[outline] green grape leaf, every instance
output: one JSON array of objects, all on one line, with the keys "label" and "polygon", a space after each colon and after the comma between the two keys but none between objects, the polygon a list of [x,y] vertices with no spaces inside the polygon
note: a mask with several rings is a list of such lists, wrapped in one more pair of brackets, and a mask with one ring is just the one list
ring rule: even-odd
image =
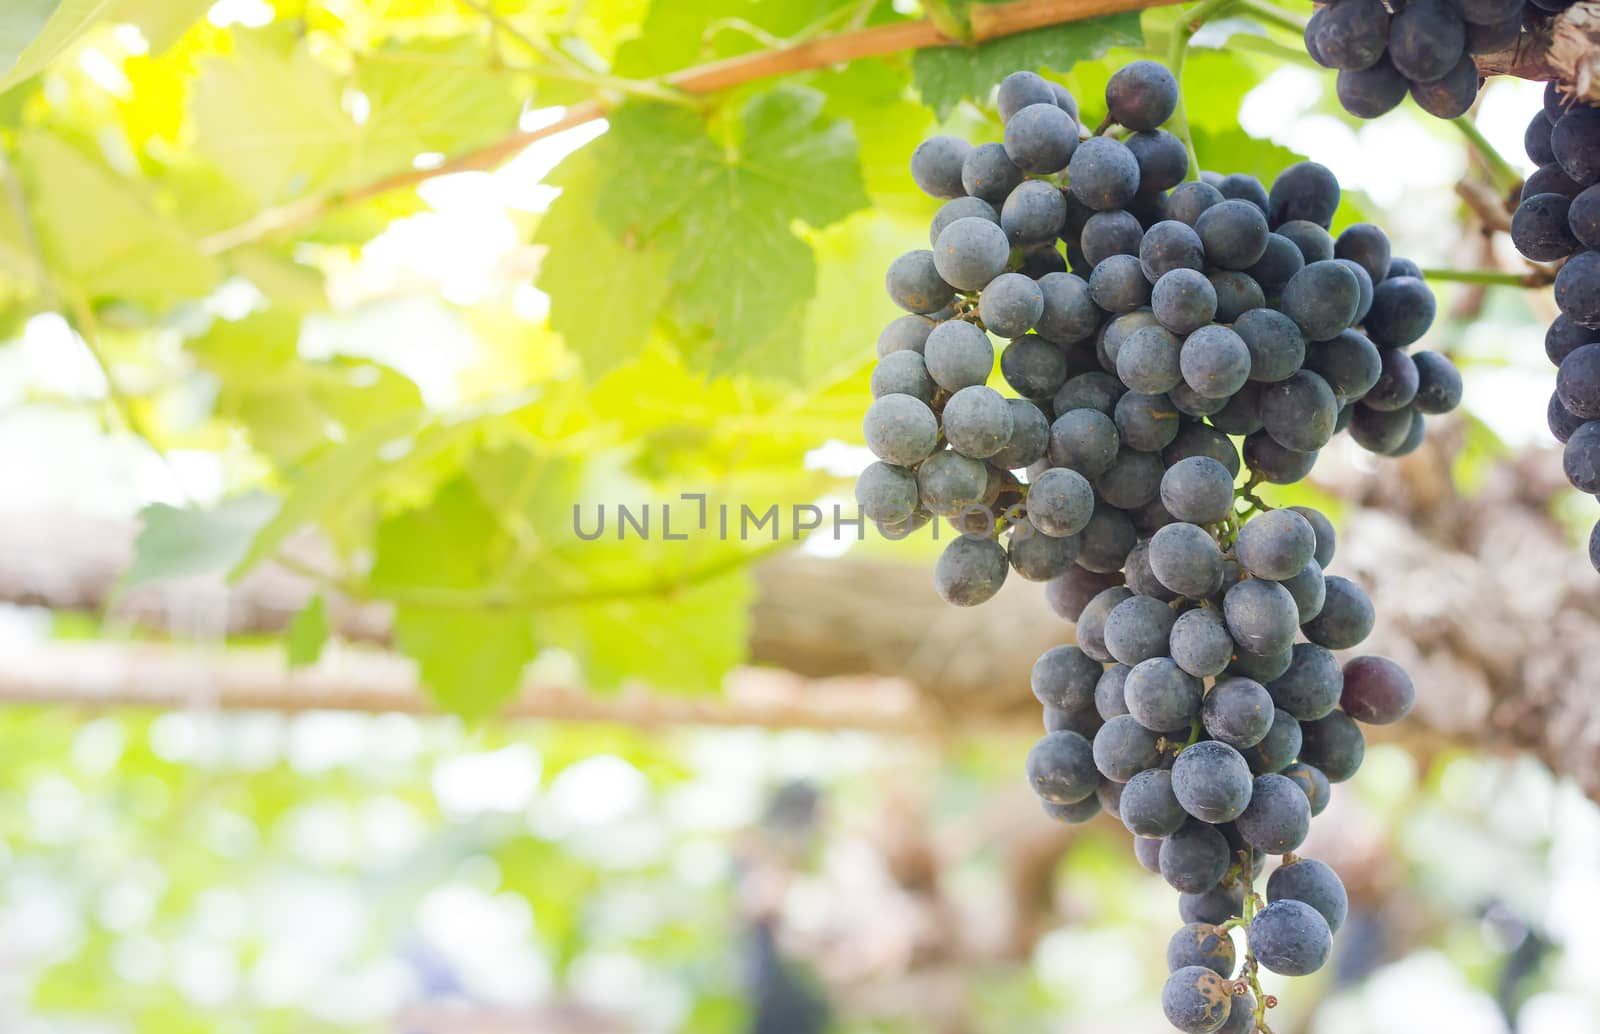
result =
[{"label": "green grape leaf", "polygon": [[656,242],[643,240],[637,235],[613,236],[597,218],[595,192],[615,142],[604,137],[565,160],[550,181],[563,191],[540,222],[534,240],[546,249],[540,265],[539,285],[551,298],[550,323],[571,351],[581,357],[586,371],[592,378],[625,361],[645,341],[668,294],[671,255]]},{"label": "green grape leaf", "polygon": [[913,80],[925,104],[932,108],[942,120],[963,100],[985,101],[992,89],[1007,75],[1014,71],[1047,69],[1059,72],[1069,71],[1076,62],[1100,57],[1114,46],[1139,46],[1143,41],[1138,12],[1130,12],[1027,31],[970,47],[960,46],[925,48],[912,55]]},{"label": "green grape leaf", "polygon": [[810,249],[791,228],[796,220],[820,229],[868,204],[858,165],[855,137],[849,123],[823,116],[824,95],[815,90],[787,87],[761,93],[745,105],[738,123],[742,132],[735,148],[717,143],[694,112],[658,105],[629,105],[613,114],[608,146],[625,159],[604,163],[609,175],[597,191],[597,215],[616,239],[658,245],[670,254],[671,304],[679,320],[702,332],[689,349],[699,365],[714,374],[735,369],[776,376],[796,376],[802,364],[791,334],[815,285],[815,263]]},{"label": "green grape leaf", "polygon": [[445,59],[457,48],[448,45],[382,52],[365,58],[351,84],[360,100],[347,103],[344,83],[303,47],[284,57],[257,44],[209,61],[191,93],[198,151],[264,203],[277,203],[302,194],[351,186],[411,167],[419,153],[452,153],[514,129],[519,105],[506,80]]},{"label": "green grape leaf", "polygon": [[57,137],[36,131],[25,135],[19,147],[18,163],[31,216],[47,266],[59,279],[95,299],[112,297],[164,306],[207,293],[221,276],[216,262],[202,254],[179,226],[159,212],[138,190]]},{"label": "green grape leaf", "polygon": [[546,616],[539,627],[540,638],[570,651],[582,660],[587,684],[597,690],[612,690],[631,680],[643,681],[659,692],[706,694],[718,692],[725,674],[748,657],[749,609],[755,594],[753,577],[747,570],[738,570],[650,597],[570,605]]},{"label": "green grape leaf", "polygon": [[223,501],[211,509],[186,509],[158,503],[148,506],[141,512],[142,528],[135,544],[133,561],[121,581],[126,588],[165,578],[225,573],[243,557],[258,532],[276,514],[279,500],[263,492],[254,492]]},{"label": "green grape leaf", "polygon": [[325,600],[320,594],[312,598],[295,616],[286,633],[285,646],[288,664],[291,668],[309,666],[318,660],[328,639],[329,631]]},{"label": "green grape leaf", "polygon": [[117,0],[7,0],[0,12],[0,91],[4,91],[36,74],[91,27],[114,6]]},{"label": "green grape leaf", "polygon": [[[423,681],[441,705],[471,718],[483,717],[514,696],[519,687],[522,671],[534,654],[533,626],[527,613],[460,606],[436,606],[425,600],[398,606],[394,635],[401,650],[417,662]],[[499,517],[484,501],[468,477],[460,476],[440,487],[428,505],[393,515],[380,522],[370,583],[375,590],[403,597],[454,589],[466,595],[495,586],[507,537]]]},{"label": "green grape leaf", "polygon": [[691,4],[678,0],[655,0],[631,39],[619,47],[613,66],[617,75],[646,78],[768,47],[768,38],[794,37],[830,13],[852,5],[857,0],[739,0],[700,0]]}]

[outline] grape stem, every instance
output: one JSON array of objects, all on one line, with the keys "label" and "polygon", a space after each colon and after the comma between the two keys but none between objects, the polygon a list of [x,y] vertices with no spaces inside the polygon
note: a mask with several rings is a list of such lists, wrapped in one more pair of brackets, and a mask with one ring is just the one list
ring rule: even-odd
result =
[{"label": "grape stem", "polygon": [[1535,288],[1548,285],[1554,279],[1544,270],[1535,270],[1524,273],[1490,270],[1460,270],[1436,268],[1424,268],[1422,272],[1424,279],[1492,286],[1506,286],[1524,288]]},{"label": "grape stem", "polygon": [[1187,116],[1183,93],[1182,74],[1189,43],[1196,32],[1212,17],[1237,0],[1203,0],[1188,10],[1174,28],[1165,62],[1178,84],[1176,107],[1166,127],[1183,142],[1188,156],[1188,167],[1185,180],[1199,180],[1201,171]]},{"label": "grape stem", "polygon": [[1483,134],[1469,114],[1450,120],[1465,137],[1479,156],[1499,187],[1507,191],[1517,189],[1523,181],[1523,177]]}]

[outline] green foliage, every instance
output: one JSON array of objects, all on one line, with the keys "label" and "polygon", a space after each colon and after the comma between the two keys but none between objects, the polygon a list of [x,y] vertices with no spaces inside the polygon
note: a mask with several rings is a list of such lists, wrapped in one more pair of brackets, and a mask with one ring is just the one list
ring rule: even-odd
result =
[{"label": "green foliage", "polygon": [[1113,46],[1136,46],[1143,42],[1136,11],[1034,30],[968,47],[930,48],[916,52],[912,60],[914,80],[924,102],[944,119],[961,100],[985,102],[994,86],[1009,73],[1018,70],[1069,72],[1076,62],[1102,57]]},{"label": "green foliage", "polygon": [[277,500],[264,492],[253,492],[224,501],[210,510],[179,508],[157,503],[144,509],[143,525],[135,547],[134,561],[122,578],[125,587],[165,578],[224,573],[239,562],[263,526],[272,518],[278,507]]},{"label": "green foliage", "polygon": [[297,613],[288,630],[285,639],[286,658],[291,667],[301,667],[313,664],[318,660],[327,641],[330,630],[327,617],[325,598],[319,594]]}]

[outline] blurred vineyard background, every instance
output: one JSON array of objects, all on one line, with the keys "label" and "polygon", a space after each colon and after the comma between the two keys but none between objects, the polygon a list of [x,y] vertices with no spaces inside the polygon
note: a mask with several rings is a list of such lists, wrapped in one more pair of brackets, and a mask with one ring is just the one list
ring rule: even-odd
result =
[{"label": "blurred vineyard background", "polygon": [[[1006,71],[1032,67],[1070,86],[1094,124],[1109,71],[1170,34],[1174,9],[1122,13],[956,46],[828,61],[827,41],[930,19],[928,33],[983,23],[984,7],[832,0],[10,0],[0,12],[0,853],[0,1029],[18,1034],[352,1032],[435,1034],[1140,1032],[1166,1030],[1155,1002],[1176,895],[1132,862],[1120,824],[1057,827],[1039,812],[1019,772],[1037,727],[1025,675],[1037,650],[1071,635],[1026,584],[972,613],[942,608],[927,581],[939,544],[923,534],[898,544],[831,525],[791,534],[792,506],[849,503],[874,338],[893,313],[880,285],[888,260],[921,242],[934,204],[910,184],[906,156],[934,128],[995,140],[999,124],[975,104]],[[1333,965],[1284,994],[1277,1032],[1600,1032],[1600,587],[1577,547],[1595,504],[1566,488],[1544,422],[1549,293],[1441,282],[1441,316],[1425,343],[1464,366],[1466,405],[1416,454],[1394,463],[1327,449],[1310,487],[1276,494],[1338,515],[1343,562],[1372,590],[1381,618],[1374,644],[1417,675],[1419,708],[1337,793],[1305,849],[1343,872],[1353,907]],[[1284,24],[1243,14],[1207,25],[1185,70],[1188,112],[1204,167],[1270,176],[1303,156],[1328,164],[1349,191],[1340,223],[1375,218],[1423,266],[1518,271],[1495,200],[1513,188],[1540,84],[1496,79],[1470,118],[1502,160],[1408,107],[1367,125],[1349,121]],[[572,505],[675,503],[680,529],[698,512],[682,495],[784,513],[781,536],[577,540]]]}]

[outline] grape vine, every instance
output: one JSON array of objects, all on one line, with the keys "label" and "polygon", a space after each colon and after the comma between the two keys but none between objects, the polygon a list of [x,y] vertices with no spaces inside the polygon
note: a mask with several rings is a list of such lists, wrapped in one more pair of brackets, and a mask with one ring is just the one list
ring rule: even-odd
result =
[{"label": "grape vine", "polygon": [[[1335,784],[1353,776],[1365,755],[1361,725],[1395,722],[1410,712],[1414,689],[1398,664],[1372,655],[1340,663],[1333,651],[1356,648],[1374,627],[1374,607],[1358,583],[1330,572],[1337,538],[1327,517],[1307,507],[1271,508],[1257,488],[1302,480],[1337,432],[1378,455],[1403,456],[1422,443],[1427,418],[1459,404],[1462,379],[1447,357],[1408,350],[1432,324],[1435,301],[1414,263],[1392,255],[1387,235],[1368,223],[1329,233],[1342,192],[1330,170],[1308,161],[1286,169],[1269,188],[1247,174],[1190,177],[1188,142],[1163,127],[1179,108],[1178,82],[1164,64],[1138,60],[1110,77],[1105,125],[1088,133],[1071,94],[1030,71],[1007,76],[996,92],[1004,139],[975,146],[952,135],[926,139],[910,157],[913,181],[943,203],[931,221],[930,248],[907,252],[889,267],[886,289],[905,314],[883,330],[863,432],[878,460],[861,473],[856,498],[885,534],[902,536],[942,517],[960,531],[936,563],[935,586],[948,603],[970,607],[993,597],[1010,573],[1045,583],[1051,607],[1076,626],[1076,644],[1053,647],[1036,661],[1031,679],[1047,730],[1026,758],[1026,776],[1051,817],[1081,823],[1105,811],[1129,828],[1138,860],[1178,890],[1183,927],[1171,940],[1162,1008],[1183,1032],[1266,1031],[1270,1006],[1258,972],[1305,975],[1324,965],[1347,905],[1340,878],[1324,863],[1295,855]],[[1007,340],[997,364],[1013,398],[989,386],[996,360],[991,334]],[[1282,860],[1261,885],[1268,854]]]}]

